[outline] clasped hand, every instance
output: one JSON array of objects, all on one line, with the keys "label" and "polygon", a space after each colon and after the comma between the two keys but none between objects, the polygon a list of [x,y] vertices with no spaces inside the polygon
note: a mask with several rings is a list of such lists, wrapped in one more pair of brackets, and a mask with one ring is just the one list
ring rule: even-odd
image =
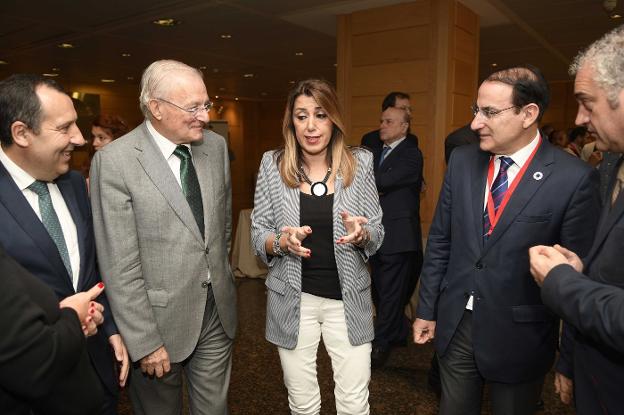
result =
[{"label": "clasped hand", "polygon": [[[347,235],[341,237],[335,242],[338,244],[352,244],[359,245],[366,241],[367,235],[363,225],[369,222],[367,218],[359,216],[351,216],[347,211],[340,213],[344,226],[347,231]],[[291,253],[308,259],[312,254],[311,250],[303,246],[302,243],[306,237],[312,233],[312,227],[307,226],[295,227],[286,226],[280,229],[286,239],[286,249]]]},{"label": "clasped hand", "polygon": [[100,304],[94,301],[104,290],[104,284],[100,283],[85,292],[81,292],[73,295],[62,300],[59,305],[62,308],[72,308],[77,314],[81,324],[81,329],[86,337],[92,336],[97,333],[97,326],[103,323],[104,319],[103,315],[104,307]]},{"label": "clasped hand", "polygon": [[533,276],[536,283],[541,287],[549,272],[556,266],[562,264],[567,264],[571,266],[578,272],[582,272],[583,268],[582,260],[573,252],[557,244],[552,247],[540,245],[529,248],[530,267],[530,271]]}]

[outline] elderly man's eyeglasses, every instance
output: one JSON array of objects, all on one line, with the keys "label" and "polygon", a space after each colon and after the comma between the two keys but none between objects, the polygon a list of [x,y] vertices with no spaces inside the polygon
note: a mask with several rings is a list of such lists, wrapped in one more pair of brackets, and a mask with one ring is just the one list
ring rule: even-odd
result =
[{"label": "elderly man's eyeglasses", "polygon": [[471,108],[474,117],[480,114],[486,118],[486,119],[490,119],[495,117],[503,112],[517,107],[516,105],[512,106],[502,109],[494,109],[489,107],[481,108],[476,105],[472,105]]},{"label": "elderly man's eyeglasses", "polygon": [[160,98],[155,98],[156,100],[164,102],[173,106],[193,116],[193,117],[197,117],[198,114],[203,111],[209,112],[213,105],[213,103],[209,101],[202,105],[196,107],[190,108],[184,108],[174,103],[164,99]]}]

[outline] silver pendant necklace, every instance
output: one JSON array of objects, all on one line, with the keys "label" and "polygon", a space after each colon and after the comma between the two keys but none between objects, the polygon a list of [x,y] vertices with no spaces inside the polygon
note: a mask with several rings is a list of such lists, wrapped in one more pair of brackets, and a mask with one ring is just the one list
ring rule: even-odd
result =
[{"label": "silver pendant necklace", "polygon": [[329,167],[325,176],[323,180],[312,183],[311,181],[305,173],[303,168],[301,165],[300,172],[302,177],[304,181],[310,185],[311,192],[314,196],[321,197],[327,195],[328,191],[328,187],[327,187],[326,183],[331,173],[331,167]]}]

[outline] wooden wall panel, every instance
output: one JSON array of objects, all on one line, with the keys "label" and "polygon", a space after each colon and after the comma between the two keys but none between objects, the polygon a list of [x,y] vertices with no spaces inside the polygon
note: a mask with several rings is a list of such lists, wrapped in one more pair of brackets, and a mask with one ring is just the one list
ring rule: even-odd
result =
[{"label": "wooden wall panel", "polygon": [[384,96],[391,91],[403,91],[426,92],[430,85],[430,78],[429,65],[427,61],[418,60],[409,62],[399,63],[372,65],[352,68],[351,73],[351,84],[353,96],[370,95],[380,95]]},{"label": "wooden wall panel", "polygon": [[411,3],[404,3],[386,7],[376,8],[354,13],[350,16],[352,23],[351,35],[357,35],[367,33],[379,32],[398,28],[425,25],[430,23],[430,1],[424,0]]},{"label": "wooden wall panel", "polygon": [[[430,39],[429,26],[419,26],[417,27],[404,28],[354,36],[352,47],[353,58],[352,62],[353,66],[371,65],[382,63],[405,62],[421,59],[428,59],[430,51],[430,43],[422,40]],[[410,40],[410,48],[405,48],[404,41]]]}]

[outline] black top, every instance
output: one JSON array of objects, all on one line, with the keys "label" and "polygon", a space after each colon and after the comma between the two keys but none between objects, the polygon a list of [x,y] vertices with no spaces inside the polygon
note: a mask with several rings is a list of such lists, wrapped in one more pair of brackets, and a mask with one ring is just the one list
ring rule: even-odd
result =
[{"label": "black top", "polygon": [[334,250],[333,221],[333,194],[318,197],[300,192],[300,226],[306,225],[312,227],[312,233],[305,238],[302,245],[311,250],[311,258],[302,258],[302,291],[320,297],[341,300],[342,297]]}]

